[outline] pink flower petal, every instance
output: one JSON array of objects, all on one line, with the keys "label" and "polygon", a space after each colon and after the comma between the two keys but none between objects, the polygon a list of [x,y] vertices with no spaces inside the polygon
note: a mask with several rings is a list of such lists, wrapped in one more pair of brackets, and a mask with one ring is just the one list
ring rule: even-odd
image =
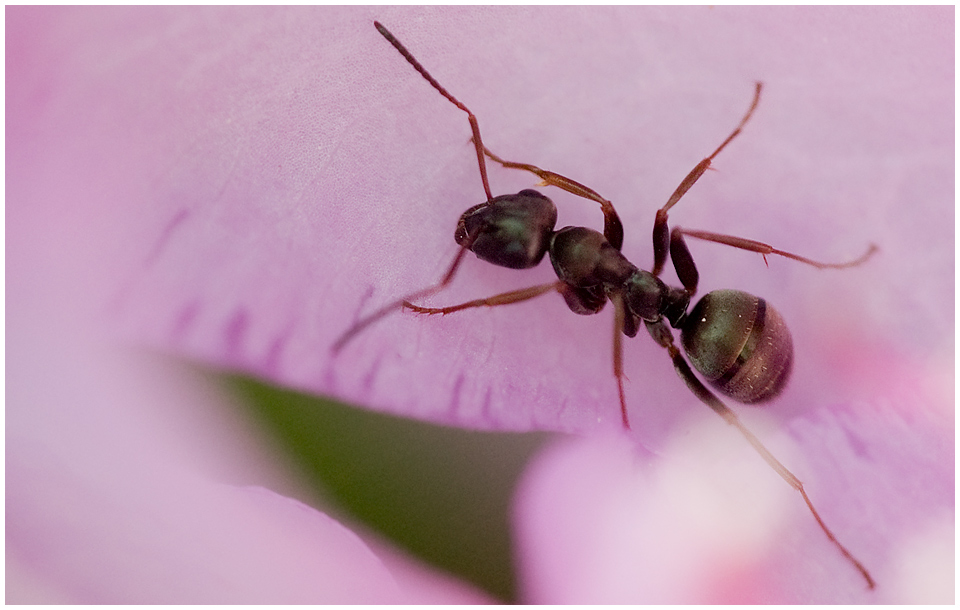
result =
[{"label": "pink flower petal", "polygon": [[[46,155],[45,194],[58,198],[79,227],[101,225],[111,237],[96,244],[109,316],[130,338],[185,355],[384,410],[484,428],[580,430],[619,421],[610,361],[610,312],[588,318],[572,316],[558,297],[438,319],[398,314],[372,326],[335,358],[329,346],[359,316],[438,279],[456,252],[451,230],[463,209],[483,199],[465,116],[430,88],[371,27],[375,17],[387,24],[443,82],[476,112],[487,144],[504,156],[537,163],[590,184],[617,204],[628,233],[623,252],[648,267],[653,213],[692,166],[719,143],[746,109],[754,79],[767,83],[757,116],[671,216],[676,224],[753,237],[824,260],[852,259],[875,241],[883,252],[863,269],[823,273],[780,259],[764,267],[759,257],[709,244],[693,244],[705,290],[727,286],[761,293],[783,311],[798,341],[798,375],[783,405],[794,411],[810,385],[806,369],[826,355],[818,348],[833,327],[875,335],[925,351],[942,344],[938,328],[951,323],[948,283],[930,281],[922,298],[906,281],[913,273],[948,280],[953,243],[949,223],[935,222],[952,210],[950,31],[945,9],[702,9],[583,10],[579,9],[300,9],[289,11],[167,9],[24,11],[31,29],[11,31],[11,111],[34,120],[11,125],[10,143]],[[653,430],[668,426],[660,404],[682,391],[661,351],[642,338],[627,344],[628,400],[634,418]],[[468,259],[453,286],[431,303],[452,303],[550,280],[548,265],[521,274]],[[549,190],[560,206],[561,224],[601,225],[596,205]],[[494,191],[511,192],[534,184],[530,175],[491,168]]]}]

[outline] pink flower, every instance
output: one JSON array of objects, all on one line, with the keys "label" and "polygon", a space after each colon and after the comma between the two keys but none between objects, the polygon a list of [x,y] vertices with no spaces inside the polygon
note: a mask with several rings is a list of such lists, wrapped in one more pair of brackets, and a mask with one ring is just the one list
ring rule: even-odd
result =
[{"label": "pink flower", "polygon": [[[952,600],[953,522],[953,46],[951,9],[698,9],[546,9],[11,9],[8,13],[8,556],[19,601],[264,601],[378,602],[478,600],[476,594],[374,548],[324,514],[284,498],[289,485],[200,380],[156,352],[233,370],[390,412],[472,429],[576,431],[589,439],[563,441],[536,461],[517,496],[516,523],[524,600],[532,602],[895,602]],[[746,109],[756,79],[766,83],[759,109],[742,134],[671,213],[671,224],[744,236],[822,260],[853,259],[874,241],[881,252],[864,267],[834,273],[705,243],[691,243],[704,292],[731,286],[767,297],[790,323],[797,354],[793,380],[782,398],[763,410],[734,406],[770,449],[799,476],[832,529],[871,570],[879,585],[873,593],[820,533],[799,498],[681,384],[663,351],[642,335],[626,343],[627,401],[635,432],[623,439],[611,366],[611,313],[576,318],[554,294],[522,304],[437,318],[394,314],[366,330],[335,357],[329,346],[355,320],[391,300],[437,281],[457,251],[451,233],[462,210],[484,199],[464,115],[432,90],[373,29],[374,17],[387,25],[443,84],[478,115],[485,143],[501,156],[551,169],[588,184],[613,201],[626,227],[625,255],[649,269],[652,215],[693,165],[720,143]],[[446,305],[551,280],[548,264],[524,273],[489,266],[469,256],[452,286],[429,302]],[[602,226],[597,205],[551,190],[563,225]],[[490,168],[495,194],[532,186],[529,174]],[[224,487],[237,482],[274,490]]]}]

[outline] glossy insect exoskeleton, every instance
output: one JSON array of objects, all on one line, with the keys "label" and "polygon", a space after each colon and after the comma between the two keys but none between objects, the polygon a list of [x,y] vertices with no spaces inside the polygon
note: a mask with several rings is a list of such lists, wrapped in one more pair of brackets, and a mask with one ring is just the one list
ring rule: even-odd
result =
[{"label": "glossy insect exoskeleton", "polygon": [[761,298],[737,290],[717,290],[703,297],[686,317],[681,330],[681,342],[688,357],[698,371],[716,388],[737,401],[744,403],[762,402],[779,394],[786,382],[792,369],[793,355],[791,336],[781,315]]},{"label": "glossy insect exoskeleton", "polygon": [[[505,161],[483,146],[477,120],[471,111],[442,87],[386,28],[375,22],[376,28],[438,92],[468,115],[486,200],[463,213],[454,236],[461,248],[441,282],[396,300],[358,321],[339,338],[332,348],[338,352],[363,329],[393,311],[403,308],[426,314],[447,314],[470,308],[498,306],[528,300],[550,292],[559,292],[572,312],[583,315],[597,314],[609,300],[614,308],[613,372],[618,386],[623,427],[630,428],[623,385],[622,336],[634,337],[643,325],[653,339],[666,350],[679,375],[696,397],[737,429],[772,468],[800,494],[825,534],[873,588],[874,582],[867,570],[836,538],[821,519],[797,477],[778,461],[717,396],[695,375],[674,340],[673,329],[680,330],[682,349],[698,372],[719,392],[744,404],[766,401],[779,395],[789,378],[793,361],[793,343],[783,317],[763,299],[737,290],[716,290],[705,295],[691,308],[690,303],[698,288],[699,274],[684,237],[688,236],[762,254],[775,254],[820,268],[845,268],[863,263],[875,250],[874,245],[856,261],[840,264],[820,263],[753,240],[710,232],[668,227],[668,212],[710,167],[713,160],[739,134],[758,106],[762,85],[757,83],[751,105],[735,129],[718,148],[690,171],[655,217],[653,231],[654,267],[649,271],[639,269],[622,255],[623,226],[611,202],[581,183],[530,164]],[[446,307],[423,307],[413,302],[441,291],[451,281],[468,250],[484,261],[515,270],[536,267],[547,254],[557,275],[557,281]],[[554,202],[531,188],[512,195],[492,196],[487,177],[486,157],[504,167],[530,172],[541,178],[541,186],[554,186],[600,204],[604,217],[603,233],[584,227],[555,228],[558,216]],[[659,278],[669,255],[682,287],[669,287]]]}]

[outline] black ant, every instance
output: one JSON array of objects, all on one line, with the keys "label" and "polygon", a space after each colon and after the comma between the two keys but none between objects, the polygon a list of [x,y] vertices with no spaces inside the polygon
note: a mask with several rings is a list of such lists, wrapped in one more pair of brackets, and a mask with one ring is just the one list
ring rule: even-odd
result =
[{"label": "black ant", "polygon": [[[444,97],[468,115],[486,201],[467,210],[460,218],[454,237],[461,249],[439,283],[402,297],[358,321],[338,338],[332,349],[336,353],[367,326],[401,307],[425,314],[447,314],[474,307],[492,307],[525,301],[556,290],[575,314],[596,314],[611,300],[614,310],[613,370],[618,387],[623,427],[630,429],[623,386],[622,336],[635,337],[642,324],[658,344],[666,349],[680,377],[697,398],[737,429],[760,455],[801,496],[826,536],[863,576],[871,590],[876,584],[864,566],[839,542],[820,517],[806,493],[801,481],[776,459],[727,406],[696,377],[675,343],[671,327],[680,330],[682,346],[691,362],[716,390],[744,404],[770,400],[781,393],[792,369],[793,352],[791,335],[782,316],[763,299],[734,289],[709,292],[688,312],[691,297],[696,293],[699,275],[684,238],[688,236],[758,253],[780,255],[821,269],[853,267],[866,261],[877,249],[873,244],[858,260],[840,264],[820,263],[752,240],[709,232],[667,227],[668,212],[709,168],[714,158],[740,133],[759,103],[762,84],[757,82],[752,103],[736,128],[713,152],[690,171],[656,215],[653,229],[654,267],[650,272],[638,268],[622,256],[623,226],[611,202],[588,187],[566,177],[529,164],[504,161],[483,145],[476,116],[433,78],[412,55],[382,24],[373,22],[379,33]],[[443,308],[422,307],[411,302],[436,294],[450,283],[468,250],[494,265],[517,269],[536,267],[548,252],[559,280]],[[537,186],[554,186],[600,204],[604,217],[603,234],[585,227],[565,227],[556,231],[557,209],[550,199],[529,188],[513,195],[493,196],[487,178],[485,156],[504,167],[530,171],[543,181]],[[682,288],[666,286],[659,278],[669,253]]]}]

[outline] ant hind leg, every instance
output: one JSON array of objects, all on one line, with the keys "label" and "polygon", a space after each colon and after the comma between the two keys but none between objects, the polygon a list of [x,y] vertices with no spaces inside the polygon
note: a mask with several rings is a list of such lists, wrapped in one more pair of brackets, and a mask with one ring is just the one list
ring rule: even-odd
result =
[{"label": "ant hind leg", "polygon": [[727,423],[736,428],[759,455],[787,484],[799,493],[819,526],[830,541],[863,577],[870,589],[876,588],[875,582],[865,566],[839,541],[820,516],[806,492],[803,483],[772,454],[762,443],[741,421],[739,417],[707,388],[694,374],[690,366],[674,343],[672,332],[663,322],[646,324],[654,340],[668,351],[677,373],[699,400],[723,418]]}]

